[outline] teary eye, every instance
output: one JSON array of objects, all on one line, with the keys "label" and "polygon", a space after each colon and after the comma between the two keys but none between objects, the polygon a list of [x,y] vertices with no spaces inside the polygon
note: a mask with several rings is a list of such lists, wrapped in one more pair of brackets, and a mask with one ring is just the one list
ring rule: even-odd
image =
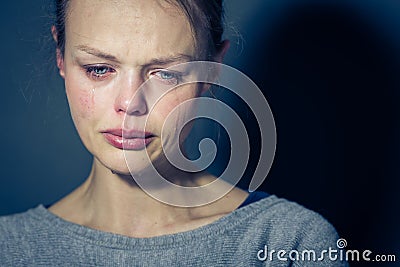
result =
[{"label": "teary eye", "polygon": [[151,72],[150,75],[151,76],[156,78],[162,82],[169,85],[176,85],[180,83],[182,79],[182,74],[178,72],[160,69],[159,69]]},{"label": "teary eye", "polygon": [[95,66],[85,66],[86,73],[88,76],[90,78],[94,80],[103,80],[107,78],[110,74],[115,72],[116,71],[112,68],[108,66],[98,65]]},{"label": "teary eye", "polygon": [[160,78],[168,80],[176,78],[174,74],[170,72],[162,71],[160,71],[159,74]]}]

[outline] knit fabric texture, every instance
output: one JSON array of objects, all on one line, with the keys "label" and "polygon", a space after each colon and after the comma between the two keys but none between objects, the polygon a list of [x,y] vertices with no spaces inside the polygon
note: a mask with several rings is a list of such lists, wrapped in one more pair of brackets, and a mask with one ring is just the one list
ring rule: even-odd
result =
[{"label": "knit fabric texture", "polygon": [[[236,210],[212,223],[190,231],[148,238],[134,238],[101,231],[66,221],[50,212],[42,205],[22,213],[0,217],[0,266],[170,266],[331,266],[349,266],[345,261],[340,261],[340,251],[336,244],[339,237],[333,226],[318,214],[290,201],[272,195]],[[323,251],[337,250],[336,260]]]}]

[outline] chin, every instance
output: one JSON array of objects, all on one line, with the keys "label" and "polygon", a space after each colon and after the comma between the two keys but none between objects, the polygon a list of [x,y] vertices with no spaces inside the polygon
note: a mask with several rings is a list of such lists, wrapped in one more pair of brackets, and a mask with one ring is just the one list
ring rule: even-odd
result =
[{"label": "chin", "polygon": [[114,174],[127,175],[131,175],[130,172],[130,171],[125,161],[126,160],[124,160],[117,162],[111,162],[106,160],[102,160],[100,159],[98,160],[102,163],[100,164],[107,169],[108,169]]},{"label": "chin", "polygon": [[151,165],[154,165],[154,160],[159,158],[160,151],[152,147],[152,148],[147,151],[145,150],[136,151],[132,150],[122,150],[114,148],[108,148],[108,147],[100,151],[93,151],[98,153],[93,153],[98,162],[113,173],[116,174],[131,176],[143,174]]},{"label": "chin", "polygon": [[131,159],[129,162],[129,166],[125,158],[120,159],[116,159],[112,161],[108,160],[101,161],[104,166],[109,169],[112,173],[127,176],[132,176],[141,174],[145,170],[148,168],[150,163],[142,158],[139,157],[134,160]]}]

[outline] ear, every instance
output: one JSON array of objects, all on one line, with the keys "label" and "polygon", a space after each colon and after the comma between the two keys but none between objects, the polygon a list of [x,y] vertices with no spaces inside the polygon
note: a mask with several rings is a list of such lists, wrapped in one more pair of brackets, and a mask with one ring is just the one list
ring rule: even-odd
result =
[{"label": "ear", "polygon": [[[216,54],[214,58],[214,62],[221,63],[222,63],[224,58],[226,54],[229,49],[230,45],[230,41],[228,40],[223,40],[221,44],[219,49]],[[208,89],[209,90],[212,84],[208,83],[204,83],[206,84],[202,84],[201,93],[205,93]],[[219,67],[216,71],[215,78],[219,75],[220,70]]]},{"label": "ear", "polygon": [[[56,56],[57,66],[59,69],[60,76],[63,78],[65,78],[64,64],[64,59],[62,54],[60,48],[59,49],[57,45],[56,52]],[[51,30],[54,41],[58,44],[58,35],[56,27],[53,25],[51,28]]]}]

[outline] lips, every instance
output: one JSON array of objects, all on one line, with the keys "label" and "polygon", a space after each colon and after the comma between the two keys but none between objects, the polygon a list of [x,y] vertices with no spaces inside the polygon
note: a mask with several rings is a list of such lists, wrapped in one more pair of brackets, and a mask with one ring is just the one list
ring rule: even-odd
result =
[{"label": "lips", "polygon": [[156,138],[154,134],[138,130],[131,130],[113,129],[102,132],[102,134],[108,143],[115,147],[119,149],[130,150],[143,150]]}]

